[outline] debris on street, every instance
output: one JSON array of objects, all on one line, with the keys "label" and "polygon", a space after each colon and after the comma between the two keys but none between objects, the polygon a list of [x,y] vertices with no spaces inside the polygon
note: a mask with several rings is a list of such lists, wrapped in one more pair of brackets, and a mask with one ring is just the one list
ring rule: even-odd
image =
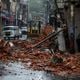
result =
[{"label": "debris on street", "polygon": [[[46,50],[42,51],[41,50],[36,48],[32,53],[27,53],[27,51],[18,49],[15,49],[12,53],[11,51],[11,55],[7,55],[9,54],[7,52],[9,51],[7,51],[5,52],[6,49],[10,49],[10,46],[7,46],[7,48],[5,47],[0,47],[2,48],[0,52],[0,60],[3,61],[12,61],[10,60],[17,61],[22,61],[20,62],[24,63],[25,68],[32,68],[33,70],[46,71],[52,72],[54,74],[62,76],[73,75],[80,75],[80,54],[74,54],[76,55],[69,54],[67,54],[63,53],[65,54],[55,53],[57,54],[51,54],[51,53],[44,51]],[[25,43],[26,48],[29,44],[30,47],[30,43],[26,42],[28,43]],[[21,45],[22,47],[22,44],[17,44],[18,46]]]}]

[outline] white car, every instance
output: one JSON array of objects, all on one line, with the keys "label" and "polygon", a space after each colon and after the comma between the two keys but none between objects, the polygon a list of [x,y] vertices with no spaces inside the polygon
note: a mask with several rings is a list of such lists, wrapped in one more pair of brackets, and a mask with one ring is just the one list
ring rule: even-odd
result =
[{"label": "white car", "polygon": [[6,26],[4,27],[3,28],[3,37],[6,39],[14,39],[18,37],[19,33],[19,31],[18,26]]}]

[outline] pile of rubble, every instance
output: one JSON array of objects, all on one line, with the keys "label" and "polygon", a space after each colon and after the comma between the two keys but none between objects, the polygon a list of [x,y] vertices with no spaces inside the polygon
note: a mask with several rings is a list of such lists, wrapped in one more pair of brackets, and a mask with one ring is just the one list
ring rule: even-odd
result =
[{"label": "pile of rubble", "polygon": [[[53,72],[53,73],[59,75],[63,76],[67,75],[65,76],[74,75],[80,75],[80,55],[63,55],[59,54],[55,55],[57,54],[53,55],[49,55],[51,54],[44,52],[45,53],[38,52],[40,53],[35,53],[27,56],[27,58],[23,59],[22,62],[26,62],[28,64],[25,64],[26,68],[27,66],[35,70],[41,70]],[[62,62],[59,61],[59,63],[57,59],[57,62],[53,61],[56,56],[60,61],[60,57],[62,60]]]},{"label": "pile of rubble", "polygon": [[[35,70],[48,71],[52,72],[53,73],[61,76],[74,75],[80,75],[80,54],[73,54],[75,55],[68,54],[64,54],[66,53],[62,54],[58,53],[54,54],[52,54],[47,51],[42,51],[38,48],[37,50],[37,48],[30,53],[26,52],[28,51],[26,50],[14,49],[14,46],[12,46],[9,44],[10,43],[3,40],[0,40],[0,60],[3,61],[9,61],[13,60],[14,61],[22,61],[20,62],[24,63],[25,69],[26,67],[31,68]],[[34,46],[32,44],[24,41],[24,45],[23,42],[19,41],[21,42],[17,41],[19,42],[16,41],[16,43],[15,41],[16,45],[23,47],[26,47],[27,50],[29,48],[32,49],[29,47]],[[14,51],[11,51],[12,50]]]}]

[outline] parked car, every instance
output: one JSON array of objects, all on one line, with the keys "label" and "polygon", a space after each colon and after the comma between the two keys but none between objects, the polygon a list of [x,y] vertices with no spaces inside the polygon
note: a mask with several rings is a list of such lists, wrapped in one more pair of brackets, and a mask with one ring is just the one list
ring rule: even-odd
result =
[{"label": "parked car", "polygon": [[9,40],[13,39],[17,39],[19,34],[19,31],[18,26],[6,26],[4,27],[3,28],[3,38]]}]

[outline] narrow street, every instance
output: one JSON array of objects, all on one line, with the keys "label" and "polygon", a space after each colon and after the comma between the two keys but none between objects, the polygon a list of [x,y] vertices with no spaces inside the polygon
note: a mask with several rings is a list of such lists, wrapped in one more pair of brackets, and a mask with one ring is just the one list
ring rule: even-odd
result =
[{"label": "narrow street", "polygon": [[0,0],[0,80],[80,80],[80,0]]}]

